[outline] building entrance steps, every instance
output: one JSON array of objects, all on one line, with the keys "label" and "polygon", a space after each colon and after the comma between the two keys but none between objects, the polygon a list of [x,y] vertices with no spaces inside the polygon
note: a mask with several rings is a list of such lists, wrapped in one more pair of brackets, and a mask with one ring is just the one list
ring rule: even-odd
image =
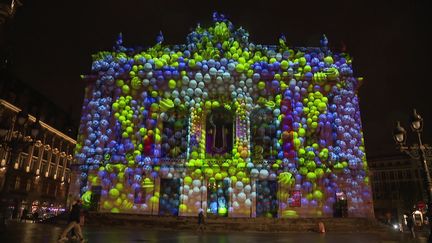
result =
[{"label": "building entrance steps", "polygon": [[[380,232],[390,230],[388,226],[385,226],[374,219],[362,218],[298,218],[294,219],[280,218],[240,218],[212,217],[210,218],[205,218],[205,231],[213,232],[234,231],[267,232],[319,232],[319,223],[323,222],[325,225],[326,232]],[[197,217],[182,217],[166,216],[144,215],[122,214],[96,213],[90,213],[86,219],[86,224],[97,226],[127,226],[142,227],[148,229],[196,230],[198,226],[198,221]]]}]

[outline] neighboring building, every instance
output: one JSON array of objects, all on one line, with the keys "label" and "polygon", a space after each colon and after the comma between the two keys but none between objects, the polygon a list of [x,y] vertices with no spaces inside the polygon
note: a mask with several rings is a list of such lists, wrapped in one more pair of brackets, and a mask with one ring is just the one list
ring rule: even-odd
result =
[{"label": "neighboring building", "polygon": [[[39,210],[44,213],[55,213],[66,208],[69,185],[71,180],[71,174],[70,165],[76,163],[73,155],[73,151],[75,147],[76,141],[58,130],[41,121],[41,130],[36,141],[16,156],[12,156],[12,151],[6,149],[5,137],[1,137],[0,150],[0,189],[2,194],[1,203],[15,210],[15,215],[19,215],[20,211],[25,208],[30,211]],[[0,98],[0,121],[2,126],[10,129],[15,132],[14,122],[18,113],[21,109]],[[36,121],[35,116],[29,115],[28,125],[24,125],[24,129],[29,129],[28,127]],[[13,163],[11,167],[7,166],[8,163]],[[16,159],[15,161],[10,161],[12,157]],[[7,169],[13,167],[12,172]]]},{"label": "neighboring building", "polygon": [[19,80],[14,74],[9,71],[11,69],[10,64],[11,66],[10,60],[7,59],[0,63],[0,98],[16,106],[30,114],[31,114],[70,137],[76,137],[76,128],[78,123],[72,119],[70,112],[65,111],[41,94],[27,84]]},{"label": "neighboring building", "polygon": [[375,214],[376,218],[385,221],[389,219],[402,221],[403,214],[408,211],[412,212],[419,202],[423,200],[424,196],[422,173],[419,161],[411,158],[404,154],[400,154],[398,155],[380,156],[368,158],[368,163],[371,173],[371,177]]},{"label": "neighboring building", "polygon": [[1,0],[0,3],[0,26],[5,23],[6,23],[8,19],[13,18],[14,14],[15,15],[17,8],[23,5],[21,0]]},{"label": "neighboring building", "polygon": [[121,35],[113,51],[104,51],[93,55],[92,72],[86,76],[87,83],[77,144],[77,159],[82,165],[82,200],[102,212],[194,216],[202,209],[209,215],[216,217],[373,217],[372,195],[364,150],[358,92],[363,79],[354,77],[350,55],[331,51],[327,45],[327,39],[323,36],[320,47],[288,47],[283,37],[278,40],[278,45],[263,45],[250,42],[246,29],[236,27],[221,15],[215,14],[213,26],[206,28],[199,26],[187,36],[187,43],[183,45],[164,45],[161,34],[154,46],[145,50],[123,47]]}]

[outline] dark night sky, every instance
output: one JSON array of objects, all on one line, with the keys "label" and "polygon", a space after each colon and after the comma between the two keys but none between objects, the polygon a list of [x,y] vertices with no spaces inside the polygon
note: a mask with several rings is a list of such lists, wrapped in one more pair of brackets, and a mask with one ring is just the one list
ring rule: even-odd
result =
[{"label": "dark night sky", "polygon": [[111,50],[117,34],[122,31],[126,46],[147,46],[152,45],[159,30],[163,31],[166,44],[184,43],[186,34],[199,22],[203,25],[208,25],[211,21],[211,13],[215,10],[225,13],[236,26],[242,26],[249,30],[251,42],[267,44],[276,44],[278,35],[284,33],[290,46],[317,46],[321,35],[326,34],[331,46],[339,46],[343,42],[354,59],[355,75],[364,77],[365,81],[359,92],[366,147],[369,156],[396,153],[392,137],[392,131],[396,120],[401,120],[407,129],[409,115],[415,106],[426,120],[424,138],[427,142],[432,143],[432,114],[427,97],[431,92],[427,90],[431,81],[430,75],[431,36],[431,16],[427,11],[426,1],[303,1],[245,1],[233,0],[224,2],[219,0],[207,1],[144,1],[140,0],[128,1],[99,0],[85,1],[56,1],[52,0],[34,1],[28,0],[18,11],[8,33],[9,48],[14,62],[14,72],[18,77],[44,94],[66,110],[71,110],[75,119],[79,118],[85,83],[79,79],[79,75],[89,73],[91,66],[91,54],[101,50]]}]

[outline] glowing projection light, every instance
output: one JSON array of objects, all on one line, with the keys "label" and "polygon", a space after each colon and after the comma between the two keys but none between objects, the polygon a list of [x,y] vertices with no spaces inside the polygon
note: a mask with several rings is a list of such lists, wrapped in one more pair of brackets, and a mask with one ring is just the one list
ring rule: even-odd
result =
[{"label": "glowing projection light", "polygon": [[[208,27],[198,26],[186,36],[185,45],[167,45],[161,32],[154,46],[146,49],[125,47],[120,33],[112,51],[103,51],[93,55],[92,73],[83,77],[88,80],[86,89],[76,152],[76,157],[81,165],[79,179],[83,201],[89,205],[91,198],[100,198],[101,212],[196,216],[200,209],[217,217],[334,217],[342,209],[336,205],[347,204],[347,215],[354,217],[373,217],[373,209],[359,109],[358,91],[363,79],[354,77],[351,57],[346,53],[331,52],[325,34],[315,47],[289,47],[283,35],[277,40],[275,45],[264,45],[251,42],[245,29],[235,27],[223,14],[214,13],[212,25]],[[420,125],[416,119],[412,126],[417,129]],[[338,197],[336,193],[343,193],[344,198]]]}]

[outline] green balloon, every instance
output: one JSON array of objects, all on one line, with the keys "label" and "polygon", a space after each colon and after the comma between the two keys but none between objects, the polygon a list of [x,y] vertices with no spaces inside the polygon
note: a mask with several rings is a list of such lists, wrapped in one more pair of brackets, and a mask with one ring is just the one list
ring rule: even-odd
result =
[{"label": "green balloon", "polygon": [[313,193],[313,197],[318,200],[321,200],[323,197],[323,193],[319,190],[315,190]]},{"label": "green balloon", "polygon": [[122,92],[125,94],[129,94],[130,90],[129,86],[127,85],[123,85],[122,88]]},{"label": "green balloon", "polygon": [[110,188],[109,195],[112,199],[115,199],[119,197],[120,193],[116,188],[112,188],[111,190]]},{"label": "green balloon", "polygon": [[283,70],[287,70],[289,66],[289,62],[285,60],[283,60],[280,64],[280,65]]},{"label": "green balloon", "polygon": [[316,174],[313,172],[308,172],[306,177],[311,181],[315,181],[317,178]]},{"label": "green balloon", "polygon": [[171,89],[175,89],[177,83],[176,82],[176,81],[171,79],[168,84],[169,88]]}]

